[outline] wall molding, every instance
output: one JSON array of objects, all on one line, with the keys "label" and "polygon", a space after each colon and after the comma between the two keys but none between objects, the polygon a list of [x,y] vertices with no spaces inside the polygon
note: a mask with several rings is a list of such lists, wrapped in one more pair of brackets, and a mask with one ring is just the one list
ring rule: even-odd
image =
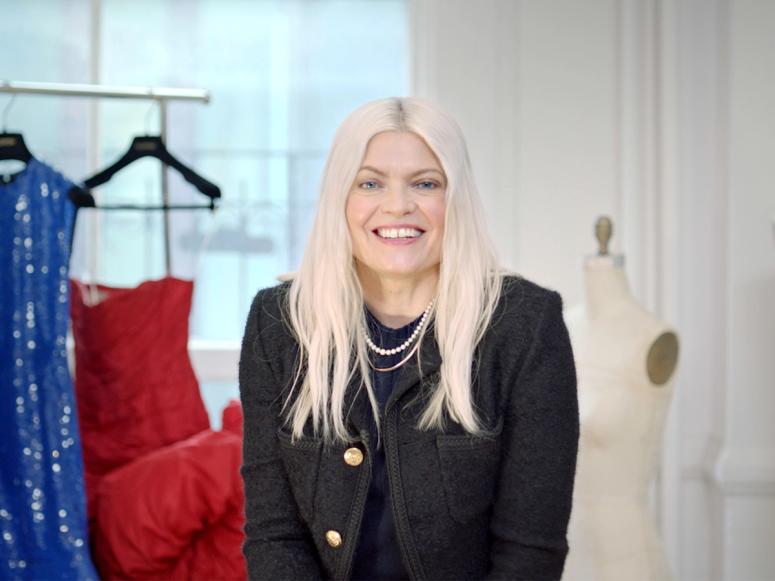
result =
[{"label": "wall molding", "polygon": [[723,497],[752,496],[775,496],[775,447],[758,448],[725,446],[717,437],[711,435],[701,461],[685,465],[681,472],[681,479],[686,482],[693,481],[700,481],[712,487]]},{"label": "wall molding", "polygon": [[775,447],[765,448],[758,448],[726,446],[719,446],[714,438],[715,445],[713,451],[714,459],[710,458],[707,464],[703,467],[707,480],[713,482],[725,497],[750,496],[764,496],[775,497]]}]

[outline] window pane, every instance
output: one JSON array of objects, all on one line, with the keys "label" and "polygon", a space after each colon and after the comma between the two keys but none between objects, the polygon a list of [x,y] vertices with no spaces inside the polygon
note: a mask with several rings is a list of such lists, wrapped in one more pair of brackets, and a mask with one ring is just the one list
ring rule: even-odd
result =
[{"label": "window pane", "polygon": [[213,430],[220,430],[223,426],[222,417],[224,408],[228,405],[231,400],[239,400],[240,396],[237,382],[208,382],[204,381],[200,383],[200,390],[202,398],[209,415],[210,425]]},{"label": "window pane", "polygon": [[[212,92],[211,104],[177,103],[169,104],[167,144],[172,153],[222,188],[222,203],[214,216],[207,212],[178,212],[171,214],[172,275],[197,278],[190,334],[198,339],[239,339],[250,301],[257,288],[274,284],[276,275],[297,267],[310,224],[325,155],[335,129],[347,113],[365,100],[408,93],[408,33],[406,0],[298,0],[244,1],[204,0],[177,2],[104,0],[103,5],[101,76],[103,83],[206,88]],[[164,275],[162,223],[159,215],[100,212],[99,279],[110,284],[130,284]],[[105,101],[100,104],[101,159],[105,164],[122,154],[136,134],[158,131],[158,115],[144,102]],[[153,160],[128,167],[100,190],[103,202],[161,200],[160,170]],[[189,203],[206,200],[172,172],[169,193],[173,201]]]},{"label": "window pane", "polygon": [[[61,2],[53,0],[27,0],[20,2],[4,0],[0,20],[0,36],[2,44],[0,51],[0,80],[7,81],[88,83],[90,55],[90,8],[88,0]],[[0,114],[4,113],[8,131],[21,133],[29,149],[34,156],[59,170],[72,180],[80,179],[87,169],[88,100],[77,98],[64,99],[50,96],[0,94]],[[6,162],[0,162],[1,173]]]}]

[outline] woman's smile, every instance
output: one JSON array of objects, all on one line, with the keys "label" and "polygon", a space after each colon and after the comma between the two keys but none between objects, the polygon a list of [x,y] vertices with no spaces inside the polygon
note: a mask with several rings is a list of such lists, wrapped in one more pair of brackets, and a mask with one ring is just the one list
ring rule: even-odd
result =
[{"label": "woman's smile", "polygon": [[410,245],[418,242],[424,233],[424,231],[412,225],[402,224],[396,224],[375,228],[372,232],[381,243],[393,246],[399,246]]}]

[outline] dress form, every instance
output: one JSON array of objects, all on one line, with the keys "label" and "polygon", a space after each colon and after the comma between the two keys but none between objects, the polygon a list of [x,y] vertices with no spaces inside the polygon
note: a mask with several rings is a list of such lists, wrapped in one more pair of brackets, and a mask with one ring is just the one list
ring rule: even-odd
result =
[{"label": "dress form", "polygon": [[604,219],[596,225],[601,248],[598,255],[587,258],[584,263],[586,302],[566,310],[565,317],[573,346],[577,369],[580,422],[581,429],[573,505],[568,531],[569,549],[562,581],[664,581],[672,578],[664,549],[649,508],[648,491],[657,466],[665,421],[672,395],[671,379],[677,362],[678,342],[675,331],[639,305],[631,293],[620,255],[612,256],[607,253],[607,243],[610,238],[610,221]]}]

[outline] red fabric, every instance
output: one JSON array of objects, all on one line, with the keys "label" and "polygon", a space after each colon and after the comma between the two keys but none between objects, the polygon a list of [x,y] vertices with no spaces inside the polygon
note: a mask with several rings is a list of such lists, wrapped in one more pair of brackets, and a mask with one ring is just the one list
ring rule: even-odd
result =
[{"label": "red fabric", "polygon": [[242,482],[239,471],[241,463],[241,437],[229,431],[215,432],[207,430],[182,442],[152,453],[113,472],[102,479],[95,501],[96,524],[93,530],[94,557],[103,579],[165,579],[244,580],[247,574],[241,547],[243,540],[244,508]]},{"label": "red fabric", "polygon": [[242,437],[243,415],[241,405],[238,400],[230,400],[222,412],[222,430],[229,431],[241,437]]},{"label": "red fabric", "polygon": [[[168,277],[127,289],[87,284],[71,280],[71,314],[76,356],[75,382],[90,516],[94,515],[94,495],[103,476],[115,469],[156,450],[209,428],[209,421],[188,355],[188,323],[194,282]],[[97,302],[90,301],[95,290],[98,296]]]}]

